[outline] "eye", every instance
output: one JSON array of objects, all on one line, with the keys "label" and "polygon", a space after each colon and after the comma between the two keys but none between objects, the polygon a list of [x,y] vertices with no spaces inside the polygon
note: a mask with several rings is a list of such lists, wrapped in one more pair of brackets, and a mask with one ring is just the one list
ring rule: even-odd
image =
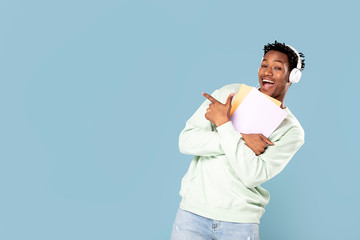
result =
[{"label": "eye", "polygon": [[268,66],[264,64],[263,65],[262,63],[261,68],[266,68]]},{"label": "eye", "polygon": [[282,70],[282,68],[280,67],[275,67],[276,70]]}]

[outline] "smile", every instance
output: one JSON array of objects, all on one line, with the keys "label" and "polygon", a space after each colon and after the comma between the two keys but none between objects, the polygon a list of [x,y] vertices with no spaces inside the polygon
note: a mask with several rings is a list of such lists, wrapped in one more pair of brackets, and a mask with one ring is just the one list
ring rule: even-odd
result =
[{"label": "smile", "polygon": [[270,91],[274,86],[275,82],[270,80],[266,78],[264,79],[262,79],[262,89],[266,91]]},{"label": "smile", "polygon": [[270,80],[266,79],[263,79],[263,83],[267,83],[274,84],[274,82]]}]

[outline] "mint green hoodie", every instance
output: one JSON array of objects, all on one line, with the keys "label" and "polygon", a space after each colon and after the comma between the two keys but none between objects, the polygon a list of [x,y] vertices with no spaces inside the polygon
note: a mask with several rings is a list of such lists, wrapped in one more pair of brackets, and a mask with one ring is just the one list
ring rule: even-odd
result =
[{"label": "mint green hoodie", "polygon": [[[181,153],[194,156],[189,168],[182,180],[180,194],[182,198],[180,208],[208,218],[224,221],[244,223],[260,223],[260,219],[270,198],[268,191],[259,186],[279,173],[280,173],[304,142],[304,131],[294,115],[286,107],[287,116],[281,124],[272,134],[269,138],[275,146],[268,146],[264,153],[258,156],[245,144],[240,133],[236,131],[230,121],[217,127],[205,118],[206,110],[210,103],[209,99],[205,101],[186,123],[185,127],[179,137],[179,148]],[[216,99],[224,103],[231,92],[237,93],[241,84],[229,84],[210,94]]]}]

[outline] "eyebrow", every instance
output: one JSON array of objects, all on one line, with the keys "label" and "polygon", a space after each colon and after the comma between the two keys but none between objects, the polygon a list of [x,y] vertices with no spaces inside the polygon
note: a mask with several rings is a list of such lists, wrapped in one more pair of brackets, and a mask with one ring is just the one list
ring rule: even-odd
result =
[{"label": "eyebrow", "polygon": [[[275,62],[279,62],[283,64],[285,64],[280,60],[274,60]],[[267,61],[267,59],[263,58],[263,61]]]}]

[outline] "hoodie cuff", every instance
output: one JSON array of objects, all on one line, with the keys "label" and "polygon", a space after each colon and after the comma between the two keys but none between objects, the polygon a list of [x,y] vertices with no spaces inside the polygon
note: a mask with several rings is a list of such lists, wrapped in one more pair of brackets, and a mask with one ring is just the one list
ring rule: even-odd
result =
[{"label": "hoodie cuff", "polygon": [[231,121],[229,121],[217,127],[218,134],[221,136],[235,135],[238,136],[240,135],[240,138],[242,138],[242,136],[234,127]]}]

